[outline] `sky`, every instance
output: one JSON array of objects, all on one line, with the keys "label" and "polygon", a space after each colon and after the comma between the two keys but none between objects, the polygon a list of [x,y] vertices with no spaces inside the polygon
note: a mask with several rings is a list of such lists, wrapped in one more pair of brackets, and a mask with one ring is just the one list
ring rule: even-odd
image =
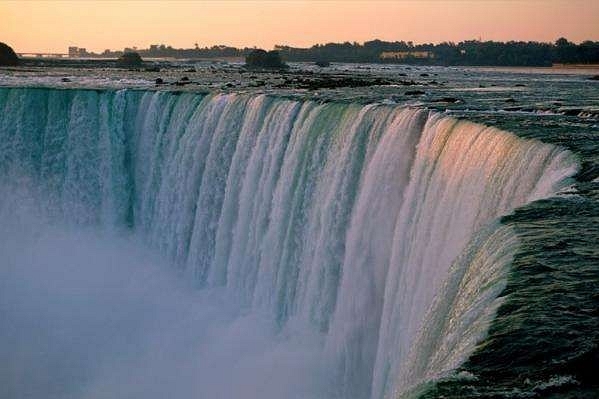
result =
[{"label": "sky", "polygon": [[84,47],[97,52],[106,49],[121,50],[125,47],[147,48],[151,44],[164,44],[179,48],[192,48],[196,43],[201,47],[222,44],[238,47],[258,47],[270,49],[277,43],[305,48],[318,43],[353,41],[362,42],[373,39],[410,41],[422,43],[476,39],[489,40],[532,40],[552,42],[561,36],[577,43],[584,40],[599,40],[599,0],[473,0],[451,1],[447,0],[365,1],[321,1],[315,0],[293,1],[125,1],[22,1],[0,0],[0,41],[7,43],[18,52],[66,52],[68,46]]}]

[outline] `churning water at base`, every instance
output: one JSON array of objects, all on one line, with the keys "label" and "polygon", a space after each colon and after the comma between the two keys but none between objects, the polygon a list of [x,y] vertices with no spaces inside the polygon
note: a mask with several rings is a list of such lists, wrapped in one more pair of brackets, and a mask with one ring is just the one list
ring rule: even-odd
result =
[{"label": "churning water at base", "polygon": [[[578,166],[571,153],[547,144],[518,138],[510,133],[422,110],[378,105],[301,102],[268,96],[183,94],[168,92],[17,89],[0,89],[0,162],[3,248],[9,255],[2,262],[4,288],[0,308],[5,325],[0,330],[2,357],[13,366],[1,372],[0,380],[12,396],[26,396],[32,380],[63,397],[184,397],[299,397],[383,398],[399,395],[460,365],[483,337],[500,303],[507,269],[518,243],[514,233],[497,218],[528,202],[551,196],[567,185]],[[183,278],[173,278],[164,270],[174,270]],[[31,340],[40,348],[25,350]]]}]

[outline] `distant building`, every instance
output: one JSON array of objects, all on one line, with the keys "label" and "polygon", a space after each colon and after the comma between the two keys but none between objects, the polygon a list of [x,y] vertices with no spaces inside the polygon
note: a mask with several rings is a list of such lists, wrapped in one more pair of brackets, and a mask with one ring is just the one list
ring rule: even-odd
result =
[{"label": "distant building", "polygon": [[68,47],[68,53],[69,57],[73,58],[84,57],[88,56],[89,54],[86,49],[87,48],[80,48],[75,46],[72,46]]},{"label": "distant building", "polygon": [[434,53],[430,51],[396,51],[394,52],[390,51],[387,52],[382,52],[380,55],[380,59],[385,60],[401,60],[409,58],[422,59],[434,59]]}]

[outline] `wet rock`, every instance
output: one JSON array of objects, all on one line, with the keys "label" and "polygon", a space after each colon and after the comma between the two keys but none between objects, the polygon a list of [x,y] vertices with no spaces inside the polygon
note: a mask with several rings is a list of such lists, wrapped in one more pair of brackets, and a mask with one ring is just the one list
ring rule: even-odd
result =
[{"label": "wet rock", "polygon": [[421,73],[420,76],[423,77],[428,77],[431,76],[427,73]]},{"label": "wet rock", "polygon": [[156,65],[155,65],[145,68],[145,71],[148,72],[160,72],[160,68]]},{"label": "wet rock", "polygon": [[352,88],[382,85],[390,85],[392,82],[382,78],[377,78],[354,76],[319,76],[315,77],[300,77],[291,79],[287,79],[276,87],[287,87],[298,88],[311,90],[344,88],[348,87]]},{"label": "wet rock", "polygon": [[507,103],[514,103],[517,101],[513,98],[509,98],[504,101]]},{"label": "wet rock", "polygon": [[402,80],[401,80],[398,82],[397,83],[403,86],[409,86],[416,85],[419,83],[417,83],[413,80],[408,81]]},{"label": "wet rock", "polygon": [[320,60],[315,62],[315,65],[321,67],[329,67],[330,65],[330,61]]},{"label": "wet rock", "polygon": [[410,90],[405,92],[405,95],[416,96],[424,95],[425,93],[424,91],[420,90]]},{"label": "wet rock", "polygon": [[599,81],[599,75],[595,75],[590,77],[587,79],[590,80]]},{"label": "wet rock", "polygon": [[567,116],[578,116],[582,111],[582,109],[578,108],[563,108],[559,109],[559,112]]},{"label": "wet rock", "polygon": [[61,80],[61,81],[66,83],[67,82],[71,82],[71,79],[67,78],[68,77],[63,77]]},{"label": "wet rock", "polygon": [[461,99],[453,97],[443,97],[441,98],[432,100],[431,102],[436,103],[454,103],[463,102]]},{"label": "wet rock", "polygon": [[158,85],[164,84],[164,80],[161,78],[156,78],[155,80],[155,84]]}]

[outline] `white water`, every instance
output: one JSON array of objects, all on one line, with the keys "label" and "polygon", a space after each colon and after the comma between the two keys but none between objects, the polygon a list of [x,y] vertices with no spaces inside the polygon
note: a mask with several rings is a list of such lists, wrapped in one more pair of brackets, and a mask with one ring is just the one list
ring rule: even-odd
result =
[{"label": "white water", "polygon": [[[102,315],[115,306],[132,313],[134,322],[115,323],[114,335],[136,324],[137,309],[128,305],[129,298],[151,308],[152,328],[131,332],[132,342],[151,340],[167,324],[170,343],[185,342],[184,348],[159,341],[158,347],[124,356],[101,353],[110,375],[97,371],[87,356],[80,362],[91,369],[84,378],[63,377],[47,369],[47,378],[64,378],[73,397],[100,397],[103,387],[120,387],[111,396],[160,397],[168,391],[179,397],[230,397],[241,391],[250,397],[318,397],[371,398],[391,397],[450,371],[467,358],[484,334],[500,301],[506,268],[517,245],[513,232],[497,223],[497,218],[524,203],[552,195],[565,185],[578,166],[571,154],[544,143],[522,140],[509,133],[419,110],[376,105],[304,103],[266,96],[173,94],[168,92],[0,89],[0,169],[3,197],[13,198],[16,178],[25,179],[32,206],[48,219],[36,234],[12,237],[12,232],[32,223],[13,220],[14,211],[29,201],[11,201],[7,207],[11,222],[1,235],[12,258],[1,264],[3,270],[34,269],[23,277],[9,272],[7,282],[20,279],[36,286],[48,276],[64,276],[69,248],[78,248],[75,264],[85,264],[81,276],[100,274],[119,287],[113,300],[89,307],[90,313]],[[183,279],[202,290],[181,289],[164,276],[141,295],[118,284],[139,274],[142,287],[147,254],[140,241],[178,269]],[[2,352],[6,360],[20,365],[0,377],[14,393],[19,393],[19,379],[41,375],[35,356],[21,360],[21,349]],[[76,355],[95,342],[76,332],[64,339]],[[80,284],[53,277],[59,297],[69,298],[72,289]],[[53,310],[64,312],[62,305],[35,307],[34,317],[45,320]],[[130,346],[107,338],[103,343],[117,354]],[[22,258],[22,248],[33,248],[34,259]],[[116,263],[90,260],[114,254]],[[3,318],[18,319],[20,312],[8,311]],[[78,324],[65,316],[62,327]],[[26,295],[10,291],[5,300]],[[40,258],[46,264],[42,273],[37,273]],[[56,342],[49,339],[46,346],[56,351]]]}]

